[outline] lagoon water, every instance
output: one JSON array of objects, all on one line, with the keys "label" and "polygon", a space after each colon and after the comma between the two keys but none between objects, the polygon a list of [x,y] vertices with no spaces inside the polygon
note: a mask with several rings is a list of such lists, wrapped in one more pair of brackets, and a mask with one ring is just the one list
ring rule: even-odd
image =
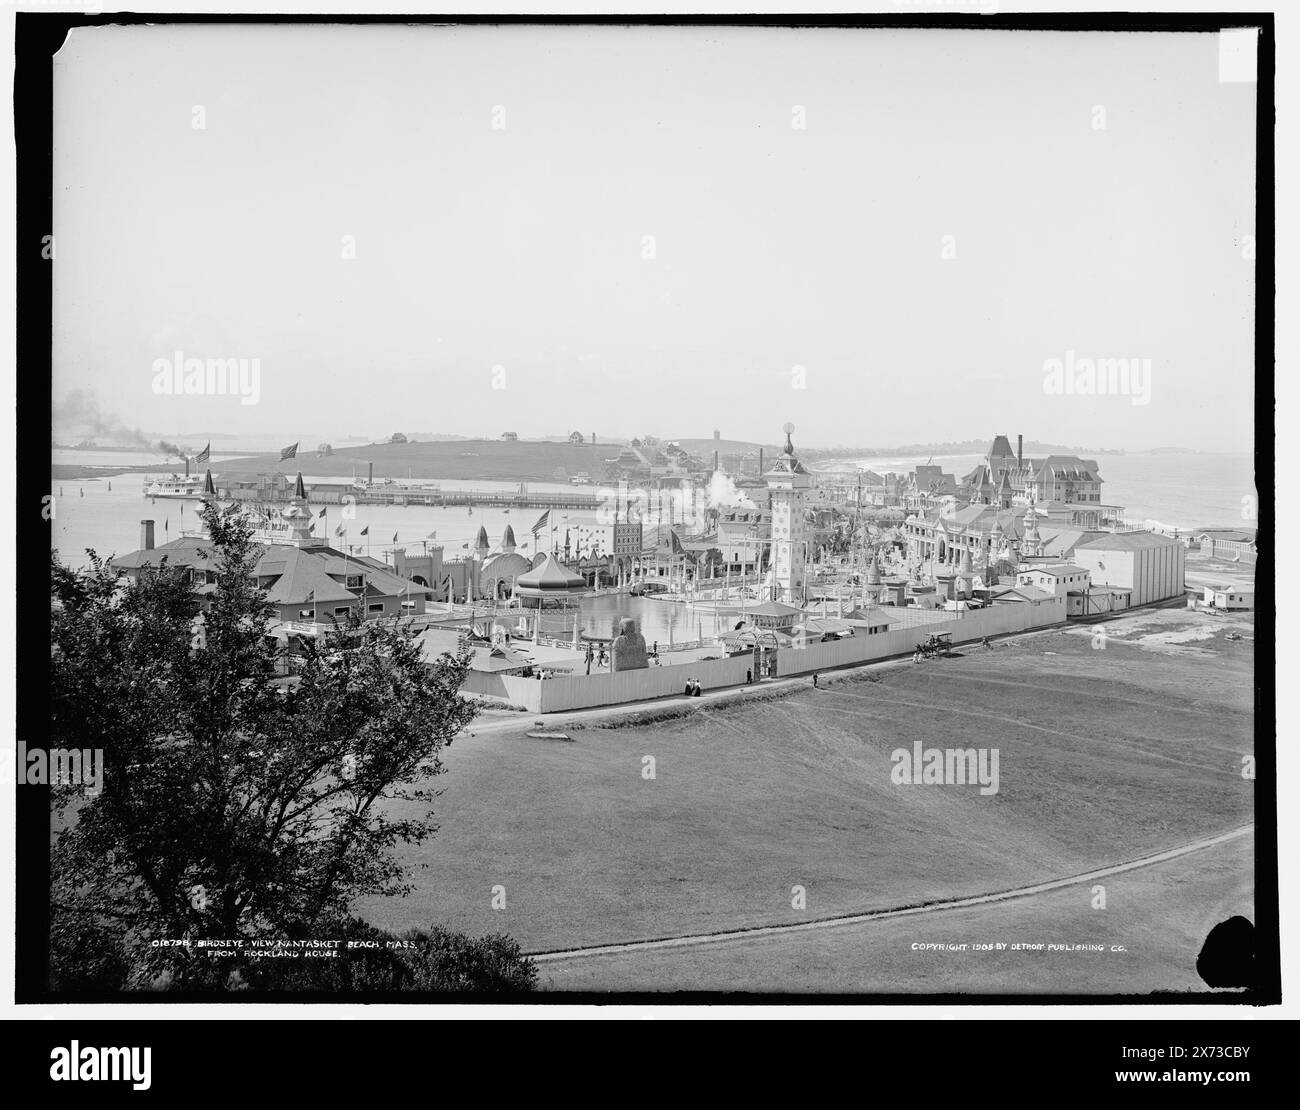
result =
[{"label": "lagoon water", "polygon": [[[55,516],[51,522],[52,544],[66,563],[85,566],[89,547],[105,558],[139,549],[140,520],[153,518],[158,545],[179,537],[182,530],[197,528],[196,502],[162,498],[151,501],[142,495],[142,475],[132,473],[101,479],[54,482]],[[406,506],[355,506],[356,519],[348,522],[347,544],[360,554],[368,550],[360,529],[370,525],[370,553],[381,560],[395,544],[418,552],[424,542],[442,544],[447,559],[465,554],[483,525],[496,549],[507,525],[512,525],[522,554],[533,554],[531,528],[543,512],[537,509],[494,510]],[[582,606],[582,629],[593,637],[612,638],[621,617],[635,617],[648,644],[710,637],[724,626],[713,613],[698,613],[679,603],[607,594],[585,599]],[[543,630],[562,636],[572,626],[558,613],[543,620]],[[343,507],[326,507],[333,544],[341,548],[343,538],[333,538],[333,530],[344,521],[331,519]],[[511,487],[508,483],[473,483],[473,488]],[[530,483],[530,488],[542,488],[542,483]]]}]

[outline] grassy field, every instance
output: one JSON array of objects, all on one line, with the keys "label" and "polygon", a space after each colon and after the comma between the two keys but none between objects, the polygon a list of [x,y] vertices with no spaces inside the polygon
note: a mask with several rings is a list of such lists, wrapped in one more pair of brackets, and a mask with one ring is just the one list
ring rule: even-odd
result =
[{"label": "grassy field", "polygon": [[[1253,919],[1253,838],[1245,837],[1195,855],[1106,879],[1106,908],[1093,909],[1091,885],[1073,887],[1033,898],[917,918],[897,919],[796,934],[688,948],[593,957],[541,964],[543,989],[602,992],[763,990],[774,993],[891,993],[1140,994],[1207,990],[1195,971],[1195,957],[1212,926],[1238,913]],[[1004,951],[929,951],[913,949],[911,945],[963,943],[1006,943]],[[1104,951],[1011,950],[1013,943],[1103,945]]]},{"label": "grassy field", "polygon": [[331,456],[318,456],[314,450],[301,450],[296,461],[281,466],[277,455],[258,455],[221,462],[221,477],[251,476],[274,469],[295,468],[318,477],[366,475],[368,463],[373,462],[375,478],[405,478],[564,481],[579,473],[587,473],[595,483],[601,481],[606,460],[617,457],[621,448],[614,444],[572,446],[568,443],[532,442],[509,443],[498,440],[461,440],[453,441],[404,444],[382,444],[336,449]]},{"label": "grassy field", "polygon": [[[527,740],[521,727],[460,739],[449,754],[438,836],[411,856],[416,891],[406,899],[372,900],[359,907],[368,919],[391,929],[441,922],[472,933],[507,930],[531,951],[625,941],[822,917],[1007,889],[1145,855],[1245,824],[1253,814],[1253,783],[1241,778],[1241,758],[1252,752],[1252,644],[1226,641],[1223,620],[1167,609],[1107,622],[1104,646],[1084,627],[1041,633],[950,659],[856,675],[776,701],[700,712],[642,727],[575,730],[573,744]],[[733,989],[904,990],[919,961],[903,961],[881,978],[858,964],[826,974],[837,939],[800,933],[763,955],[762,941],[733,946],[686,959],[706,961]],[[919,740],[929,747],[996,747],[1000,754],[1000,792],[985,797],[973,786],[894,786],[889,753]],[[1123,885],[1150,899],[1141,918],[1179,952],[1158,966],[1191,967],[1204,932],[1181,898],[1165,898],[1154,870],[1122,876]],[[669,989],[691,983],[689,970],[662,977],[654,969],[682,956],[643,955],[555,973],[555,986],[587,988],[604,972],[626,989]],[[1067,893],[971,912],[1006,925],[1073,935],[1080,918],[1051,916]],[[978,990],[1020,989],[1020,973],[1003,962],[969,961]],[[1240,873],[1231,867],[1190,901],[1250,901]],[[783,951],[807,954],[809,974],[792,980]],[[1140,990],[1184,986],[1157,969]],[[791,910],[791,887],[807,890],[807,911]],[[1184,864],[1192,880],[1207,863],[1197,855]],[[935,989],[933,957],[929,979],[916,978],[915,989]],[[645,756],[655,757],[655,778],[642,777]],[[505,888],[505,909],[491,905],[497,885]],[[1064,989],[1048,975],[1036,989]],[[1020,922],[1029,910],[1048,917]]]}]

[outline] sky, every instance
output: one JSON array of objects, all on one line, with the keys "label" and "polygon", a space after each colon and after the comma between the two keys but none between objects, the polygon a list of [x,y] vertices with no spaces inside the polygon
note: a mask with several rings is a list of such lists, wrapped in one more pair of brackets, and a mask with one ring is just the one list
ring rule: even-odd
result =
[{"label": "sky", "polygon": [[[87,389],[104,412],[156,432],[325,439],[406,432],[706,436],[775,441],[788,420],[806,445],[889,446],[1009,435],[1059,444],[1247,450],[1253,445],[1255,84],[1220,81],[1218,35],[1184,34],[565,27],[290,27],[76,28],[55,59],[54,399]],[[167,393],[178,358],[246,359],[245,395]],[[1088,392],[1084,359],[1131,359],[1139,373],[1119,396]]]}]

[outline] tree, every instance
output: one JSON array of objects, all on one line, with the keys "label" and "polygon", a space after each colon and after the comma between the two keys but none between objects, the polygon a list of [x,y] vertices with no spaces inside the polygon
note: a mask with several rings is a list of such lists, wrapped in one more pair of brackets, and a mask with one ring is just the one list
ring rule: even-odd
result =
[{"label": "tree", "polygon": [[176,985],[219,986],[229,974],[219,961],[194,958],[183,949],[153,947],[154,940],[322,937],[349,920],[350,904],[360,896],[401,894],[409,889],[396,848],[419,843],[436,831],[429,780],[442,772],[441,751],[474,716],[474,706],[457,695],[470,661],[467,653],[426,662],[410,629],[348,621],[318,647],[308,644],[287,685],[268,680],[280,659],[266,628],[273,611],[252,573],[260,553],[238,511],[207,506],[201,513],[211,539],[214,590],[202,603],[187,578],[162,563],[131,586],[122,585],[92,551],[89,571],[73,571],[52,555],[52,669],[51,746],[104,751],[101,793],[86,798],[72,784],[52,787],[57,834],[52,856],[52,951],[67,954],[64,977],[78,985],[121,977],[126,988],[154,985],[164,971]]}]

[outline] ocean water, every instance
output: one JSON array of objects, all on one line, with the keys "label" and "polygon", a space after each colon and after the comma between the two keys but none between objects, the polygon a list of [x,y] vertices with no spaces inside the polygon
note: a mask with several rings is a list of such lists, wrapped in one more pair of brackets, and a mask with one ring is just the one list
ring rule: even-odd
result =
[{"label": "ocean water", "polygon": [[[155,542],[160,544],[198,527],[198,501],[162,498],[150,499],[142,495],[143,475],[134,473],[114,477],[52,482],[55,511],[50,541],[65,562],[83,566],[87,561],[85,550],[92,547],[99,555],[123,554],[140,548],[141,520],[155,520]],[[313,506],[314,512],[325,508],[331,542],[341,549],[345,542],[352,550],[382,559],[396,545],[416,552],[425,544],[441,543],[446,559],[468,553],[481,525],[486,528],[492,548],[498,547],[507,525],[513,526],[521,553],[533,555],[531,529],[544,512],[539,509],[438,508],[417,506],[352,506],[356,519],[343,521],[343,505]],[[346,527],[346,536],[334,535],[339,526]],[[487,482],[475,484],[473,488],[489,488]],[[369,526],[369,537],[360,535]]]}]

